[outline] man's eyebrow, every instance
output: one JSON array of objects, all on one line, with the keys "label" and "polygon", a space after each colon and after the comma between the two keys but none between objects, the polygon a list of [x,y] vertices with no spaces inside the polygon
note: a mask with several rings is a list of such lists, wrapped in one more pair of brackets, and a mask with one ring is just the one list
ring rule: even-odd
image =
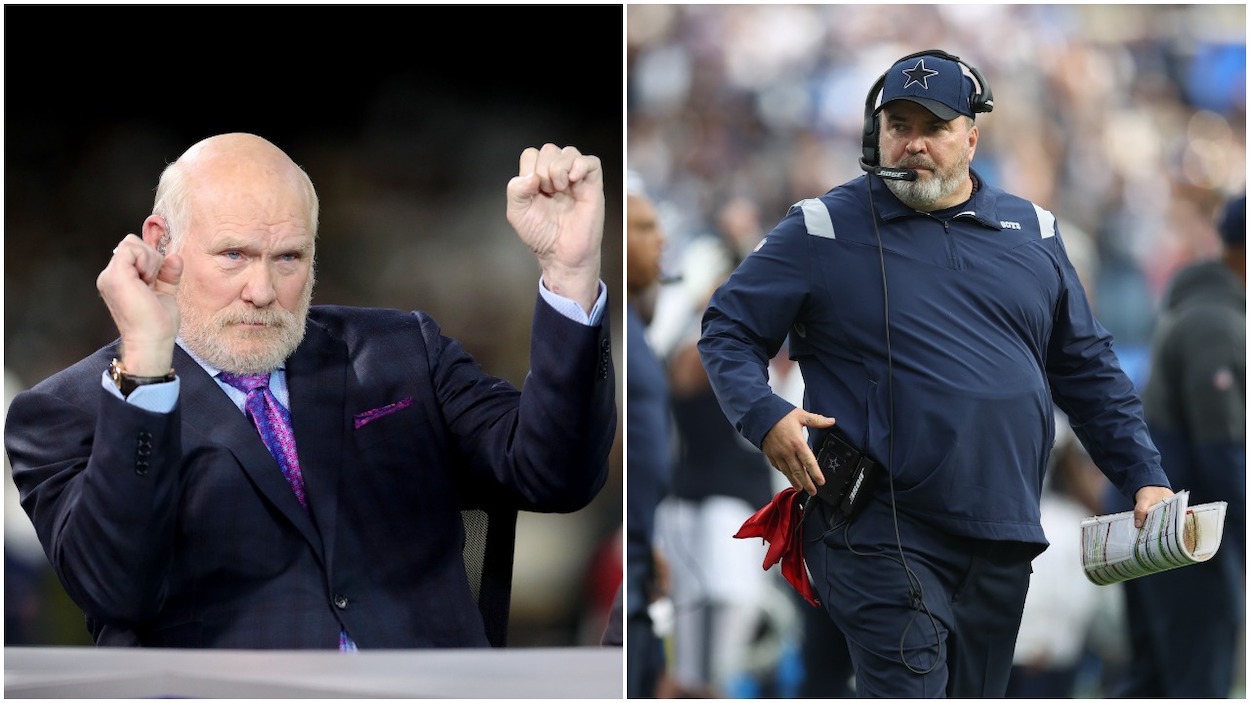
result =
[{"label": "man's eyebrow", "polygon": [[307,253],[313,249],[313,244],[311,240],[303,239],[300,243],[287,246],[277,247],[277,250],[283,252],[288,252]]},{"label": "man's eyebrow", "polygon": [[208,246],[212,249],[218,250],[235,249],[246,249],[249,245],[242,240],[231,236],[222,236],[209,241]]},{"label": "man's eyebrow", "polygon": [[[210,246],[217,250],[250,250],[258,248],[255,242],[247,240],[231,235],[225,235],[212,242]],[[278,252],[285,253],[293,252],[298,253],[307,253],[313,249],[313,243],[306,238],[297,243],[281,244],[273,249]]]},{"label": "man's eyebrow", "polygon": [[912,117],[904,115],[890,114],[887,117],[887,123],[891,124],[904,123],[913,123],[926,126],[945,125],[951,121],[941,119],[935,115],[928,117]]}]

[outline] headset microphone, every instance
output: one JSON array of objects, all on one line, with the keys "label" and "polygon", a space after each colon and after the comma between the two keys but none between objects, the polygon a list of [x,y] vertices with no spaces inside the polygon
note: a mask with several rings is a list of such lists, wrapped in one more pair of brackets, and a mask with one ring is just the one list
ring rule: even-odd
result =
[{"label": "headset microphone", "polygon": [[860,165],[863,170],[869,173],[874,174],[884,179],[904,181],[913,181],[917,179],[918,175],[917,171],[913,169],[905,169],[874,166],[865,163],[861,158]]}]

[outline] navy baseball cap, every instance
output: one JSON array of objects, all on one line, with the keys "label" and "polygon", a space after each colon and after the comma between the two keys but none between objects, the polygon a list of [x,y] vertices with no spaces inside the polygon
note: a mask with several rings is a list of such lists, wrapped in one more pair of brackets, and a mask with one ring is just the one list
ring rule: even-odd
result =
[{"label": "navy baseball cap", "polygon": [[909,100],[926,108],[940,119],[949,121],[960,115],[975,117],[970,103],[976,89],[972,78],[963,74],[961,63],[933,55],[926,55],[902,60],[893,65],[886,74],[882,90],[881,105],[876,109],[877,113],[893,100]]},{"label": "navy baseball cap", "polygon": [[1219,220],[1218,229],[1221,237],[1226,245],[1244,245],[1246,230],[1246,196],[1243,195],[1228,202]]}]

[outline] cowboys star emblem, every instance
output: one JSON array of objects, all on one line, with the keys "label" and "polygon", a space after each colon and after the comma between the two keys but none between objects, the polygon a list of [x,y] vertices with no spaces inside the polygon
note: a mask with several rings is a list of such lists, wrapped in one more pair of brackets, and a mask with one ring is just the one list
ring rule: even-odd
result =
[{"label": "cowboys star emblem", "polygon": [[925,66],[924,59],[921,57],[915,67],[901,71],[909,78],[903,87],[904,90],[914,84],[920,84],[923,89],[928,90],[927,80],[931,76],[937,75],[938,71],[929,69]]}]

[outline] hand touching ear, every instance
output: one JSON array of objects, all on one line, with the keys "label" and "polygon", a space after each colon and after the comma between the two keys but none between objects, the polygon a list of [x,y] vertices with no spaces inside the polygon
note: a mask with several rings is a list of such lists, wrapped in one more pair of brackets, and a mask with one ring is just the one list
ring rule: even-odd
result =
[{"label": "hand touching ear", "polygon": [[176,295],[183,269],[183,259],[177,254],[164,255],[149,243],[129,233],[117,246],[109,263],[97,278],[97,287],[116,324],[121,340],[121,362],[127,373],[139,376],[158,376],[166,374],[171,369],[174,343],[180,324]]}]

